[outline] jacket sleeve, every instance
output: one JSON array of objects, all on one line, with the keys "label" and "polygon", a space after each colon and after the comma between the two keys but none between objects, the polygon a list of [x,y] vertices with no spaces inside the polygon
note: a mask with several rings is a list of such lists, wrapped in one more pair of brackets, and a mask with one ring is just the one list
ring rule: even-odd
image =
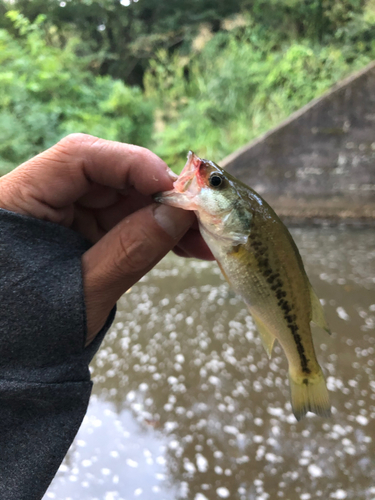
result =
[{"label": "jacket sleeve", "polygon": [[81,257],[90,245],[76,232],[58,225],[6,211],[0,209],[0,457],[0,500],[40,500],[48,487],[78,430],[86,411],[92,386],[88,367],[114,317],[114,309],[102,330],[92,344],[85,349],[86,321],[81,269]]}]

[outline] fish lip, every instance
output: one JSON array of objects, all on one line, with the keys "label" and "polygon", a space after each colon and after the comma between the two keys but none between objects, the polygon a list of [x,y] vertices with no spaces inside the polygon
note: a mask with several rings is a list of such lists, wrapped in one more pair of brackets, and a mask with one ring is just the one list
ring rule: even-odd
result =
[{"label": "fish lip", "polygon": [[202,161],[193,151],[189,151],[187,158],[187,161],[179,177],[173,184],[174,189],[178,192],[184,193],[188,190],[191,185],[199,170]]}]

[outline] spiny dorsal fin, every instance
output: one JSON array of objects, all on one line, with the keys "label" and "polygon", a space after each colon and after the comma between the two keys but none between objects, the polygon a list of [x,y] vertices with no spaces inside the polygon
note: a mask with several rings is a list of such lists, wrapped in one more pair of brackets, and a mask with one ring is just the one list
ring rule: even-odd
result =
[{"label": "spiny dorsal fin", "polygon": [[256,317],[255,317],[253,313],[252,316],[256,326],[261,338],[263,346],[264,347],[269,358],[271,358],[274,342],[276,338],[267,328],[260,319]]},{"label": "spiny dorsal fin", "polygon": [[311,320],[318,326],[324,329],[327,333],[331,335],[331,332],[327,323],[322,305],[320,301],[312,287],[309,283],[312,311],[312,316]]}]

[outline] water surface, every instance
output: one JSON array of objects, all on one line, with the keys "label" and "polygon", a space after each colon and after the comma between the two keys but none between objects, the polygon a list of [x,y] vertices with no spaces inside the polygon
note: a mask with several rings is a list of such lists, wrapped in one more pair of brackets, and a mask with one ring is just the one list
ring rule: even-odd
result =
[{"label": "water surface", "polygon": [[373,229],[338,227],[291,229],[318,297],[324,300],[327,317],[333,333],[331,337],[316,328],[313,333],[318,358],[325,373],[332,403],[332,418],[324,419],[311,415],[298,423],[291,412],[285,358],[279,346],[275,347],[272,359],[268,360],[247,310],[228,288],[215,263],[181,260],[171,254],[120,300],[116,320],[92,365],[92,376],[95,384],[89,408],[79,433],[45,497],[61,500],[177,500],[182,499],[209,500],[226,498],[244,500],[375,499],[375,237]]}]

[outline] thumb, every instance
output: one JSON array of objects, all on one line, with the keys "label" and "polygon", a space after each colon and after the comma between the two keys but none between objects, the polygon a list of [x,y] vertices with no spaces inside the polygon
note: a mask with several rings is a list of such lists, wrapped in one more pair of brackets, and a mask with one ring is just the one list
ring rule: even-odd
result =
[{"label": "thumb", "polygon": [[193,213],[165,205],[152,204],[126,217],[84,254],[82,258],[82,267],[87,320],[87,345],[91,342],[104,324],[111,310],[119,298],[171,250],[190,227],[194,220]]}]

